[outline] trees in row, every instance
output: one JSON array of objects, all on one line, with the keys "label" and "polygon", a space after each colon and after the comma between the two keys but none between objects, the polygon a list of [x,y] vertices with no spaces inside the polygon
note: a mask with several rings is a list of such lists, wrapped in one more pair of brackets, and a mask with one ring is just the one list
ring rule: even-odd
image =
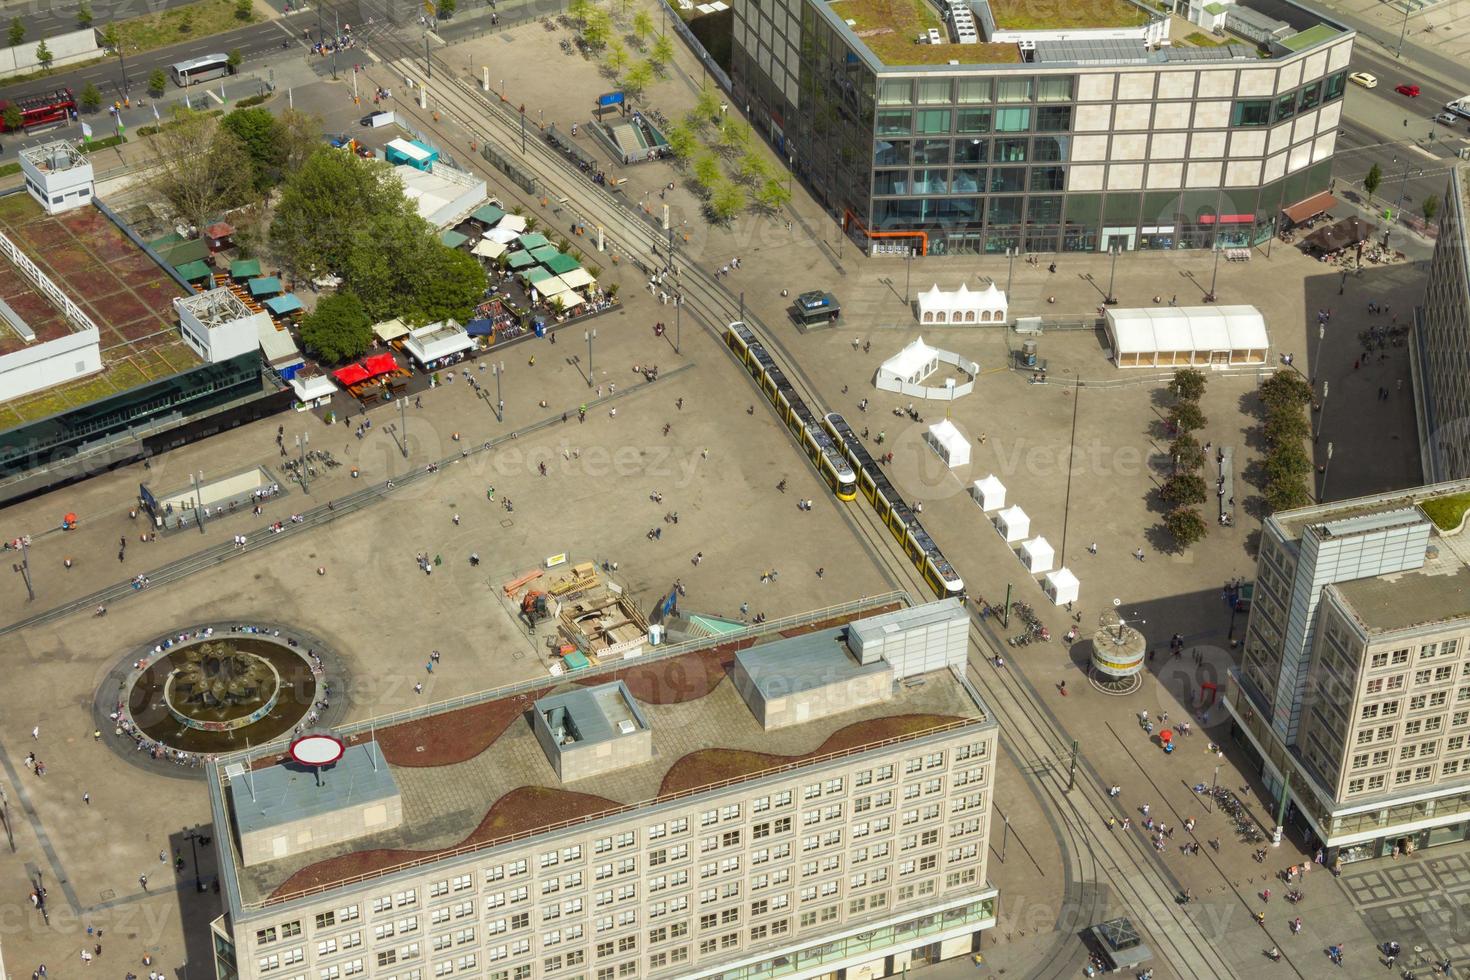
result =
[{"label": "trees in row", "polygon": [[1306,485],[1313,466],[1305,445],[1311,433],[1306,410],[1312,399],[1311,385],[1294,370],[1283,367],[1260,385],[1259,392],[1263,407],[1263,431],[1267,446],[1262,468],[1265,476],[1264,499],[1273,512],[1305,506],[1312,499]]},{"label": "trees in row", "polygon": [[1175,437],[1169,448],[1172,464],[1171,473],[1161,489],[1161,496],[1171,506],[1164,519],[1164,525],[1181,548],[1186,548],[1204,538],[1209,524],[1195,507],[1208,501],[1208,488],[1200,472],[1205,462],[1205,453],[1194,433],[1202,429],[1208,421],[1200,406],[1207,380],[1204,373],[1194,368],[1182,368],[1176,371],[1168,386],[1168,390],[1174,401],[1165,422]]}]

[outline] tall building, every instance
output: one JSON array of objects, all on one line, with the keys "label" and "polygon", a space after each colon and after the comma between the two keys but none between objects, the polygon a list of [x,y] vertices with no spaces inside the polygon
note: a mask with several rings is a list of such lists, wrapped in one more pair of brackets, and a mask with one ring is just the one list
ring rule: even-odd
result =
[{"label": "tall building", "polygon": [[1470,480],[1281,512],[1269,518],[1263,529],[1253,601],[1244,640],[1242,666],[1231,676],[1226,701],[1235,737],[1256,764],[1286,824],[1300,831],[1310,844],[1347,861],[1470,839],[1470,541],[1460,527],[1470,500]]},{"label": "tall building", "polygon": [[1470,477],[1470,259],[1467,255],[1470,231],[1467,227],[1467,175],[1464,167],[1452,168],[1440,215],[1439,232],[1429,269],[1423,304],[1416,310],[1410,358],[1425,479],[1431,482]]},{"label": "tall building", "polygon": [[345,755],[316,782],[273,746],[210,763],[209,780],[227,911],[212,926],[220,979],[341,980],[346,977],[616,980],[649,977],[889,976],[916,964],[968,953],[994,920],[996,896],[985,875],[998,728],[965,676],[969,620],[960,602],[947,600],[752,645],[754,633],[706,648],[488,693],[453,706],[344,729]]},{"label": "tall building", "polygon": [[1286,0],[1272,0],[1273,19],[1233,4],[1181,4],[1195,24],[1135,0],[1062,4],[1012,0],[926,0],[893,4],[863,0],[734,0],[732,79],[736,100],[841,223],[873,252],[984,253],[1235,247],[1266,241],[1283,210],[1327,192],[1354,33]]}]

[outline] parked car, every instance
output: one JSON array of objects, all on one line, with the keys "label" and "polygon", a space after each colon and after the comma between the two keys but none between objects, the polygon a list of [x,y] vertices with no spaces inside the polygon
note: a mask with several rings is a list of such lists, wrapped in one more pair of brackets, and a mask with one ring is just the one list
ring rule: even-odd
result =
[{"label": "parked car", "polygon": [[1420,89],[1417,85],[1405,83],[1401,83],[1395,87],[1395,91],[1399,94],[1412,98],[1417,98],[1420,94]]},{"label": "parked car", "polygon": [[1363,87],[1371,89],[1376,87],[1378,83],[1378,79],[1372,74],[1365,72],[1354,72],[1348,78],[1353,82]]},{"label": "parked car", "polygon": [[1459,117],[1452,113],[1448,112],[1440,112],[1435,117],[1435,121],[1447,126],[1453,126],[1457,121]]}]

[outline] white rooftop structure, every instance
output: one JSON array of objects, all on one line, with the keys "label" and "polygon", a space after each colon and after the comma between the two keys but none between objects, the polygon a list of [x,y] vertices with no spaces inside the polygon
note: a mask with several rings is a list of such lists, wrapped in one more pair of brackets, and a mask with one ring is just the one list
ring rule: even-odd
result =
[{"label": "white rooftop structure", "polygon": [[303,409],[328,403],[339,388],[327,375],[316,375],[309,377],[292,377],[289,382]]},{"label": "white rooftop structure", "polygon": [[474,347],[474,341],[457,321],[451,319],[441,321],[410,331],[404,342],[404,348],[423,366]]},{"label": "white rooftop structure", "polygon": [[1055,605],[1064,605],[1069,602],[1075,602],[1078,598],[1080,583],[1072,572],[1065,566],[1047,573],[1043,581],[1043,590],[1051,599]]},{"label": "white rooftop structure", "polygon": [[1007,543],[1014,543],[1024,540],[1030,532],[1030,518],[1019,505],[1014,505],[999,512],[994,519],[994,524]]},{"label": "white rooftop structure", "polygon": [[488,193],[485,181],[445,165],[436,167],[431,171],[421,171],[409,166],[395,167],[395,174],[402,180],[405,196],[412,200],[419,215],[439,229],[447,228],[461,221],[487,199]]},{"label": "white rooftop structure", "polygon": [[924,439],[952,470],[969,464],[971,456],[971,449],[968,438],[948,419],[944,419],[929,426]]},{"label": "white rooftop structure", "polygon": [[93,167],[87,154],[83,153],[79,145],[70,140],[57,140],[21,150],[19,158],[27,192],[50,214],[62,213],[90,204],[93,197]]},{"label": "white rooftop structure", "polygon": [[176,299],[172,301],[179,316],[182,337],[201,357],[212,363],[218,363],[260,347],[266,330],[275,331],[275,325],[264,311],[254,313],[226,286]]},{"label": "white rooftop structure", "polygon": [[1030,540],[1023,542],[1020,549],[1020,556],[1023,563],[1031,573],[1037,574],[1049,571],[1053,567],[1055,559],[1055,553],[1053,548],[1043,536],[1038,536]]},{"label": "white rooftop structure", "polygon": [[1002,323],[1007,321],[1008,304],[1006,294],[992,282],[984,289],[971,291],[963,282],[957,290],[949,292],[942,290],[937,283],[917,297],[920,323],[951,324]]},{"label": "white rooftop structure", "polygon": [[1222,367],[1266,364],[1270,343],[1262,314],[1254,306],[1156,307],[1128,309],[1109,309],[1106,314],[1106,330],[1117,368],[1176,366]]},{"label": "white rooftop structure", "polygon": [[971,490],[971,494],[983,511],[999,510],[1005,506],[1006,487],[993,473],[980,480],[975,481]]},{"label": "white rooftop structure", "polygon": [[302,363],[304,359],[288,331],[279,328],[267,315],[262,319],[256,318],[256,325],[258,342],[266,363],[277,369],[296,363]]},{"label": "white rooftop structure", "polygon": [[[927,399],[952,401],[971,393],[979,370],[979,364],[957,353],[931,346],[919,336],[894,355],[883,362],[876,373],[874,384],[877,389]],[[959,381],[947,376],[942,385],[926,385],[926,381],[939,370],[941,364],[949,364],[968,377]]]}]

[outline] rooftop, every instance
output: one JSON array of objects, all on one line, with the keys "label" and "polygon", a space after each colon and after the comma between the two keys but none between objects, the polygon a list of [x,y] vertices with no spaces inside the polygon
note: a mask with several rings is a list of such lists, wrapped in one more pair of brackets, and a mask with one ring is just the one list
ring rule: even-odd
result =
[{"label": "rooftop", "polygon": [[1466,566],[1458,556],[1442,550],[1438,559],[1432,560],[1419,570],[1340,583],[1329,588],[1337,591],[1346,607],[1369,634],[1380,634],[1470,619],[1470,566]]},{"label": "rooftop", "polygon": [[[82,405],[196,366],[202,362],[181,338],[171,300],[188,293],[96,207],[86,207],[50,217],[25,192],[0,197],[0,230],[43,271],[99,328],[103,367],[100,373],[0,404],[0,431]],[[37,342],[56,339],[72,330],[61,311],[8,261],[0,260],[0,297],[34,329]],[[0,356],[26,346],[9,327],[0,327]]]},{"label": "rooftop", "polygon": [[1154,15],[1140,6],[1127,0],[1071,0],[1067,3],[1057,3],[1052,0],[988,0],[997,28],[1001,30],[1045,30],[1140,27],[1148,23]]},{"label": "rooftop", "polygon": [[[281,859],[243,866],[233,845],[231,905],[254,910],[326,889],[358,877],[387,874],[408,864],[492,846],[515,836],[546,831],[794,767],[809,765],[868,746],[914,738],[959,726],[990,724],[986,711],[962,676],[944,669],[898,685],[887,700],[768,732],[753,715],[730,676],[737,652],[759,645],[750,635],[691,652],[663,658],[641,658],[634,666],[578,672],[572,679],[493,694],[489,699],[382,727],[357,724],[347,740],[354,745],[374,736],[402,799],[402,826]],[[532,705],[571,705],[579,719],[602,719],[610,703],[614,713],[651,737],[651,759],[567,784],[559,778],[533,728]],[[833,620],[761,638],[770,644],[758,657],[813,648],[833,649],[842,631]],[[281,766],[282,757],[273,753],[247,760],[256,773]],[[232,814],[215,814],[229,821],[232,846],[240,829]]]},{"label": "rooftop", "polygon": [[1470,492],[1470,480],[1460,480],[1372,496],[1314,505],[1273,515],[1269,520],[1288,540],[1298,540],[1306,527],[1327,524],[1351,528],[1355,526],[1351,523],[1343,525],[1338,522],[1352,522],[1358,518],[1377,518],[1382,515],[1411,508],[1439,498],[1450,497]]},{"label": "rooftop", "polygon": [[918,43],[916,39],[933,27],[945,38],[951,36],[936,6],[926,0],[830,0],[829,7],[883,63],[894,66],[909,65],[944,64],[955,61],[965,64],[1021,63],[1020,50],[1012,43],[998,44]]}]

